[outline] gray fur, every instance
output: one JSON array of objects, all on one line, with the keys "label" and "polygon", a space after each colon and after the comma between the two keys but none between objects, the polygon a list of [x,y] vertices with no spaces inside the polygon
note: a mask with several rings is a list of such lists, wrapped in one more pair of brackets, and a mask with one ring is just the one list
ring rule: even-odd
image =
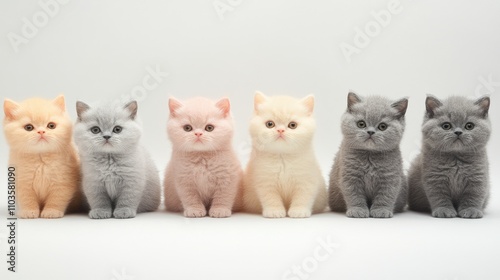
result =
[{"label": "gray fur", "polygon": [[[489,196],[489,169],[486,148],[491,132],[491,125],[488,116],[490,100],[487,96],[475,101],[469,100],[464,97],[451,97],[443,101],[428,95],[426,102],[426,112],[422,128],[423,138],[422,152],[413,162],[409,172],[409,208],[414,211],[425,212],[431,212],[433,217],[442,218],[450,218],[458,216],[464,218],[482,218]],[[470,122],[475,125],[471,131],[464,127]],[[452,127],[446,131],[443,127],[443,123],[450,123]]]},{"label": "gray fur", "polygon": [[[337,212],[346,212],[347,217],[356,218],[391,218],[394,212],[402,212],[406,205],[407,199],[407,183],[403,170],[402,158],[400,150],[400,144],[405,128],[405,121],[404,117],[408,104],[408,100],[404,98],[394,103],[383,97],[372,97],[362,98],[353,93],[348,94],[348,108],[342,119],[342,132],[344,137],[330,174],[329,199],[330,210]],[[384,132],[378,128],[381,122],[387,124],[387,128]],[[362,128],[358,127],[358,121],[365,121],[366,127]],[[368,139],[373,132],[372,136],[373,141]]]},{"label": "gray fur", "polygon": [[[75,126],[75,141],[79,148],[82,165],[82,175],[83,190],[91,209],[89,213],[90,218],[96,219],[115,218],[134,218],[136,213],[154,211],[159,207],[161,196],[161,191],[159,174],[153,161],[147,151],[139,143],[141,135],[141,127],[136,119],[137,105],[135,101],[125,104],[105,104],[96,108],[79,101],[77,107],[78,120]],[[99,127],[101,131],[95,134],[90,130],[94,127]],[[117,126],[123,127],[121,132],[112,131]],[[110,137],[107,145],[105,137]]]}]

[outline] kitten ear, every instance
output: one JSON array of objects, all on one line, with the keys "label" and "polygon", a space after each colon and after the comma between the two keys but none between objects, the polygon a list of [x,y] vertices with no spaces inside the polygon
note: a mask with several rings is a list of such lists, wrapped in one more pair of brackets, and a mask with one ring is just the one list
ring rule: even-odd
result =
[{"label": "kitten ear", "polygon": [[406,113],[408,105],[408,99],[406,98],[404,98],[392,104],[391,107],[395,108],[398,112],[396,116],[399,118],[404,117]]},{"label": "kitten ear", "polygon": [[435,97],[431,95],[428,95],[426,99],[426,108],[427,114],[429,118],[433,118],[435,114],[435,110],[443,105],[441,101],[440,101]]},{"label": "kitten ear", "polygon": [[223,98],[216,103],[216,107],[220,109],[223,114],[224,118],[226,118],[230,113],[230,102],[228,98]]},{"label": "kitten ear", "polygon": [[82,114],[89,110],[90,108],[90,106],[83,102],[79,101],[76,102],[76,107],[78,119],[81,119]]},{"label": "kitten ear", "polygon": [[303,105],[307,108],[308,112],[308,113],[310,116],[313,112],[315,103],[315,99],[313,95],[308,95],[308,96],[302,99],[301,101]]},{"label": "kitten ear", "polygon": [[4,102],[4,109],[5,117],[8,119],[14,119],[15,117],[15,113],[18,109],[19,108],[19,104],[9,99],[5,99]]},{"label": "kitten ear", "polygon": [[124,108],[128,110],[130,113],[130,117],[133,121],[135,119],[137,114],[138,108],[138,106],[137,101],[134,100],[126,104]]},{"label": "kitten ear", "polygon": [[350,112],[352,111],[352,107],[356,104],[361,102],[361,98],[356,94],[354,92],[350,92],[349,91],[347,100],[348,106],[348,111]]},{"label": "kitten ear", "polygon": [[64,95],[60,94],[62,95],[57,96],[52,102],[63,112],[67,111],[66,110],[65,103],[65,99]]},{"label": "kitten ear", "polygon": [[483,97],[477,100],[474,104],[479,106],[482,111],[482,115],[484,119],[488,114],[489,109],[490,105],[490,97],[486,96]]},{"label": "kitten ear", "polygon": [[254,98],[254,107],[255,111],[258,111],[260,106],[261,105],[268,100],[268,97],[261,92],[257,91],[256,92]]},{"label": "kitten ear", "polygon": [[169,100],[169,105],[170,115],[173,117],[175,117],[177,112],[179,108],[183,107],[183,104],[178,100],[172,97],[170,97]]}]

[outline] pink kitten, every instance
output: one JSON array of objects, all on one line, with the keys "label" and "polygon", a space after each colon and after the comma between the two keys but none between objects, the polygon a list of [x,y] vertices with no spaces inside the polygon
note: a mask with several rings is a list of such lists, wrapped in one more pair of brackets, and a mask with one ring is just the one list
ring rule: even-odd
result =
[{"label": "pink kitten", "polygon": [[170,97],[169,103],[170,115],[167,127],[168,134],[173,146],[172,157],[166,171],[164,184],[165,190],[165,206],[168,211],[179,212],[183,211],[185,217],[205,217],[208,213],[211,217],[222,218],[231,216],[232,211],[238,211],[241,203],[241,189],[242,169],[235,152],[232,147],[233,129],[233,122],[230,113],[230,101],[226,98],[222,99],[216,103],[206,98],[195,98],[182,102]]}]

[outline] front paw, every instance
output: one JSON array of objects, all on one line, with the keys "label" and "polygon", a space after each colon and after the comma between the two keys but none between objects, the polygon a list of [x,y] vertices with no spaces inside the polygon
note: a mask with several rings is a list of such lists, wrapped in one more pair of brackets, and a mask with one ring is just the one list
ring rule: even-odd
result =
[{"label": "front paw", "polygon": [[51,209],[44,209],[41,214],[41,218],[50,219],[62,218],[64,216],[64,212],[60,211],[61,210]]},{"label": "front paw", "polygon": [[89,217],[92,219],[108,219],[112,217],[112,210],[110,209],[94,209],[89,212]]},{"label": "front paw", "polygon": [[119,219],[125,219],[134,218],[136,215],[136,210],[131,208],[116,208],[113,213],[114,218]]},{"label": "front paw", "polygon": [[436,218],[453,218],[457,216],[457,213],[455,209],[451,208],[441,207],[439,207],[432,211],[432,216]]},{"label": "front paw", "polygon": [[392,218],[393,216],[393,211],[388,209],[380,208],[370,209],[370,216],[374,218]]},{"label": "front paw", "polygon": [[347,217],[352,218],[369,218],[370,214],[369,210],[367,208],[357,207],[351,207],[353,208],[349,208],[346,213]]},{"label": "front paw", "polygon": [[40,214],[40,213],[39,209],[23,209],[25,210],[21,210],[17,213],[17,217],[23,219],[35,219],[39,218]]},{"label": "front paw", "polygon": [[210,217],[215,218],[225,218],[230,217],[232,213],[231,209],[223,208],[211,208],[209,212]]},{"label": "front paw", "polygon": [[205,217],[207,214],[207,212],[205,208],[188,208],[184,210],[184,216],[190,218],[196,218]]},{"label": "front paw", "polygon": [[483,218],[483,211],[480,211],[482,210],[475,208],[471,207],[459,211],[458,216],[462,217],[460,218],[472,219],[476,219]]},{"label": "front paw", "polygon": [[288,216],[291,218],[306,218],[310,217],[312,212],[310,209],[306,208],[300,208],[296,207],[298,208],[290,208],[288,211]]},{"label": "front paw", "polygon": [[286,210],[283,208],[267,208],[263,210],[263,216],[266,218],[285,218],[286,216]]}]

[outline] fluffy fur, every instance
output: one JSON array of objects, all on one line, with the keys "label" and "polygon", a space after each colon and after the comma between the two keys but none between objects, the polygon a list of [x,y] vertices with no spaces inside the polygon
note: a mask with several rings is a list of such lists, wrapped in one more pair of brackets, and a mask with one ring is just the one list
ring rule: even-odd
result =
[{"label": "fluffy fur", "polygon": [[250,132],[253,144],[252,154],[244,178],[244,210],[253,213],[262,213],[263,217],[274,218],[282,218],[288,216],[294,218],[303,218],[308,217],[313,213],[318,213],[324,211],[326,207],[326,186],[314,153],[312,142],[316,125],[313,117],[314,97],[309,96],[301,100],[285,96],[268,97],[258,92],[255,96],[255,112],[250,125]]},{"label": "fluffy fur", "polygon": [[329,197],[329,204],[332,211],[345,212],[348,217],[355,218],[391,218],[394,212],[401,212],[406,205],[407,189],[406,177],[404,176],[400,144],[404,132],[405,124],[404,118],[408,104],[408,99],[402,99],[394,103],[382,97],[372,97],[362,98],[353,93],[348,93],[348,108],[342,118],[342,132],[344,137],[339,151],[335,159],[330,176]]},{"label": "fluffy fur", "polygon": [[182,102],[171,97],[169,101],[170,116],[167,128],[168,134],[173,146],[172,158],[166,169],[164,185],[165,206],[168,211],[183,212],[185,217],[204,217],[208,213],[211,217],[222,218],[231,216],[232,212],[239,210],[241,202],[241,184],[242,170],[235,152],[232,147],[233,129],[233,122],[230,112],[230,101],[226,98],[216,102],[203,98],[195,98]]},{"label": "fluffy fur", "polygon": [[135,217],[137,213],[156,210],[160,204],[161,194],[160,178],[154,163],[146,149],[139,144],[142,132],[136,116],[138,107],[136,101],[125,104],[105,104],[93,108],[82,102],[77,102],[77,108],[78,120],[75,126],[75,140],[79,148],[82,163],[83,189],[91,209],[89,213],[90,218],[97,219],[104,219],[113,217],[122,219]]},{"label": "fluffy fur", "polygon": [[432,216],[439,218],[450,218],[458,216],[464,218],[482,218],[489,196],[489,174],[486,148],[491,132],[491,126],[488,114],[490,103],[490,97],[484,97],[475,101],[469,100],[464,97],[451,97],[443,101],[429,95],[426,100],[426,112],[422,128],[423,138],[422,152],[412,164],[409,174],[410,191],[409,196],[409,206],[411,210],[423,212],[432,212]]},{"label": "fluffy fur", "polygon": [[20,209],[17,213],[18,218],[62,218],[67,210],[76,210],[81,202],[80,177],[79,161],[72,137],[72,123],[66,112],[64,96],[60,95],[52,101],[38,98],[29,99],[19,103],[6,99],[4,103],[4,131],[10,147],[10,155],[9,164],[16,168],[16,180],[17,203]]}]

